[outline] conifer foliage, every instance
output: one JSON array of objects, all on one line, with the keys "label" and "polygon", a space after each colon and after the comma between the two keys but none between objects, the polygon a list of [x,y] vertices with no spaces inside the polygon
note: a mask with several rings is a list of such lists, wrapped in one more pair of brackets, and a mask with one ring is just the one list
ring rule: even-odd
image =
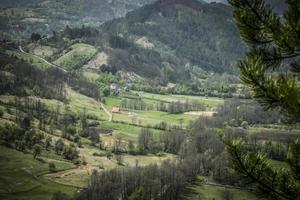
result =
[{"label": "conifer foliage", "polygon": [[242,39],[248,44],[249,50],[247,58],[239,63],[239,67],[241,72],[241,80],[253,90],[256,98],[259,102],[267,108],[274,108],[279,107],[289,116],[298,121],[300,120],[300,87],[299,83],[300,63],[300,1],[296,0],[287,0],[288,10],[281,16],[274,13],[271,7],[262,0],[231,0],[229,1],[235,10],[235,18],[239,27]]},{"label": "conifer foliage", "polygon": [[[249,50],[246,60],[240,61],[239,66],[241,74],[241,80],[253,90],[254,96],[266,109],[277,108],[281,109],[289,118],[296,122],[300,122],[300,84],[299,80],[300,68],[300,0],[287,0],[288,8],[282,16],[278,16],[264,0],[229,0],[230,4],[234,7],[235,18],[239,27],[242,39],[248,44]],[[300,142],[296,141],[290,146],[288,155],[286,160],[289,167],[285,167],[280,169],[274,167],[264,153],[260,152],[240,139],[227,142],[228,151],[231,156],[231,166],[243,177],[249,180],[266,195],[274,199],[300,199],[300,181],[299,177],[300,173]]]}]

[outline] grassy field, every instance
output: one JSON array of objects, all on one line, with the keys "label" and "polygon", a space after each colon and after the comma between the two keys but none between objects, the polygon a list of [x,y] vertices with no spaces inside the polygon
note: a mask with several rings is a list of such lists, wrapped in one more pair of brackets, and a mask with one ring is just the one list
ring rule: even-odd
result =
[{"label": "grassy field", "polygon": [[198,199],[205,200],[223,200],[225,195],[224,192],[229,193],[229,196],[228,194],[230,200],[263,200],[263,198],[259,198],[255,194],[245,190],[229,188],[224,187],[220,186],[210,185],[203,185],[197,186],[199,185],[195,185],[189,189],[191,190],[191,194],[186,197],[187,200],[200,200]]},{"label": "grassy field", "polygon": [[31,53],[38,56],[45,58],[52,56],[52,55],[58,50],[49,46],[45,46],[41,45],[31,44],[32,45],[28,45],[29,51]]},{"label": "grassy field", "polygon": [[79,43],[71,46],[69,51],[62,56],[57,60],[54,63],[60,66],[65,68],[67,70],[72,70],[80,68],[81,66],[87,62],[96,54],[97,50],[96,48],[90,45],[81,43]]},{"label": "grassy field", "polygon": [[48,167],[48,163],[51,162],[55,163],[57,170],[65,170],[69,169],[74,168],[73,164],[69,162],[58,160],[41,157],[42,161],[35,160],[31,154],[26,154],[19,152],[15,150],[0,146],[1,157],[0,162],[0,198],[5,199],[15,199],[24,200],[22,199],[39,200],[41,199],[50,200],[54,192],[61,191],[69,195],[73,195],[77,188],[57,184],[52,182],[41,176],[42,174],[49,173]]},{"label": "grassy field", "polygon": [[[153,110],[139,111],[141,110],[130,110],[126,109],[119,113],[113,114],[113,120],[116,121],[123,122],[145,126],[154,126],[158,124],[163,121],[168,123],[168,125],[173,125],[185,127],[188,127],[191,122],[197,119],[197,116],[181,113],[183,114],[170,114],[170,113]],[[115,97],[109,97],[105,98],[106,102],[105,106],[110,110],[114,107],[119,107],[124,96],[120,97],[113,96]],[[160,101],[156,98],[156,94],[145,93],[146,96],[140,95],[141,100],[148,105],[154,105]],[[170,101],[168,102],[175,101],[180,101],[185,102],[185,97],[190,98],[196,98],[198,97],[187,96],[175,96],[157,95],[162,96],[160,100]],[[211,102],[215,102],[215,98],[209,99],[208,97],[206,105],[207,109],[214,109],[224,101],[218,100],[215,104]],[[198,96],[200,102],[200,98],[204,103],[203,97],[199,97]],[[153,98],[147,97],[153,95]]]},{"label": "grassy field", "polygon": [[97,80],[100,76],[99,74],[85,70],[83,73],[83,76],[87,79],[93,82]]},{"label": "grassy field", "polygon": [[145,126],[153,126],[157,125],[161,122],[163,121],[172,126],[173,125],[179,126],[186,127],[190,124],[190,122],[197,119],[197,117],[183,114],[169,114],[165,112],[155,111],[122,111],[121,113],[113,114],[113,119],[114,121],[118,121],[135,124]]},{"label": "grassy field", "polygon": [[174,159],[175,156],[171,154],[166,154],[160,157],[156,155],[148,155],[142,156],[138,155],[132,156],[134,155],[124,155],[123,162],[122,166],[118,165],[115,156],[111,159],[109,159],[105,156],[98,156],[92,155],[96,152],[100,153],[101,151],[93,148],[89,148],[80,149],[80,155],[86,160],[87,164],[79,166],[78,168],[60,172],[56,173],[48,174],[44,176],[51,181],[65,185],[69,185],[82,188],[87,187],[90,175],[91,175],[94,169],[100,172],[104,170],[107,170],[115,168],[125,168],[129,166],[134,166],[137,164],[141,166],[152,164],[158,164],[166,160],[170,159]]}]

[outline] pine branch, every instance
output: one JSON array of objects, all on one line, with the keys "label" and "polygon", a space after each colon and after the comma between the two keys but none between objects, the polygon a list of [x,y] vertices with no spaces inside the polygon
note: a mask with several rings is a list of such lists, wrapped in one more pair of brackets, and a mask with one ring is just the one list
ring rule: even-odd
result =
[{"label": "pine branch", "polygon": [[[246,166],[243,160],[247,160],[247,157],[245,153],[240,153],[245,151],[241,148],[243,148],[243,142],[240,140],[237,141],[233,141],[232,143],[227,143],[227,146],[229,149],[230,154],[233,156],[233,162],[237,162],[237,165],[234,165],[234,168],[239,171],[243,173],[246,177],[250,179],[264,189],[270,193],[273,197],[278,198],[289,200],[294,200],[294,198],[274,189],[275,188],[271,187],[266,183],[261,180],[261,175],[257,176],[255,176],[253,172],[249,171],[248,170],[248,166]],[[266,161],[258,157],[257,156],[257,161],[262,163],[261,166],[267,167]],[[259,170],[258,169],[259,173],[263,173],[263,169]],[[275,173],[271,170],[274,174],[274,175],[277,173]]]},{"label": "pine branch", "polygon": [[276,76],[272,75],[266,75],[266,71],[268,68],[263,62],[261,56],[253,54],[251,57],[244,61],[240,62],[239,66],[241,74],[241,80],[247,85],[254,91],[254,97],[267,109],[269,109],[277,107],[281,107],[288,115],[293,116],[295,121],[300,120],[300,86],[297,82],[297,78],[290,75],[280,75]]},{"label": "pine branch", "polygon": [[295,29],[296,34],[300,34],[295,28],[297,19],[293,20],[295,25],[295,26],[289,26],[288,28],[282,24],[281,20],[275,15],[270,7],[265,4],[263,0],[232,0],[228,1],[235,7],[235,18],[236,18],[243,38],[247,43],[255,45],[263,46],[265,49],[269,44],[269,48],[277,49],[277,51],[282,53],[273,58],[267,59],[266,62],[273,61],[278,61],[293,58],[299,56],[300,54],[295,47],[297,44],[297,42],[289,42],[292,37],[290,29]]}]

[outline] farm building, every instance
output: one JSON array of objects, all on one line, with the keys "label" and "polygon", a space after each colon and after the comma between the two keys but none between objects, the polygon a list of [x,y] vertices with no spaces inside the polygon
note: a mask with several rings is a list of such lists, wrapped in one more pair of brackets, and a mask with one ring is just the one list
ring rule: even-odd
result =
[{"label": "farm building", "polygon": [[120,113],[120,108],[118,107],[113,107],[112,109],[112,113]]}]

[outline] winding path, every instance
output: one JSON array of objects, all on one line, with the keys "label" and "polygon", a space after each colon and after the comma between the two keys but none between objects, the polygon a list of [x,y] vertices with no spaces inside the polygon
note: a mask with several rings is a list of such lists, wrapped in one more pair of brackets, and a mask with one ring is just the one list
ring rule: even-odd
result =
[{"label": "winding path", "polygon": [[112,114],[107,110],[103,104],[104,103],[100,103],[101,107],[108,116],[109,118],[108,122],[109,120],[111,123],[112,119]]},{"label": "winding path", "polygon": [[[58,68],[64,72],[67,73],[67,71],[63,68],[50,62],[43,58],[34,54],[29,53],[25,52],[21,46],[19,46],[19,48],[20,52],[21,52],[27,55],[33,56],[39,59],[49,65],[53,67]],[[101,107],[108,116],[108,121],[110,121],[111,123],[112,119],[112,115],[105,107],[102,103],[100,103]]]},{"label": "winding path", "polygon": [[68,72],[63,68],[59,66],[52,63],[51,63],[43,58],[34,54],[28,53],[23,50],[21,46],[19,46],[19,50],[23,53],[28,55],[33,56],[39,59],[49,65],[53,67],[58,68],[66,73]]}]

